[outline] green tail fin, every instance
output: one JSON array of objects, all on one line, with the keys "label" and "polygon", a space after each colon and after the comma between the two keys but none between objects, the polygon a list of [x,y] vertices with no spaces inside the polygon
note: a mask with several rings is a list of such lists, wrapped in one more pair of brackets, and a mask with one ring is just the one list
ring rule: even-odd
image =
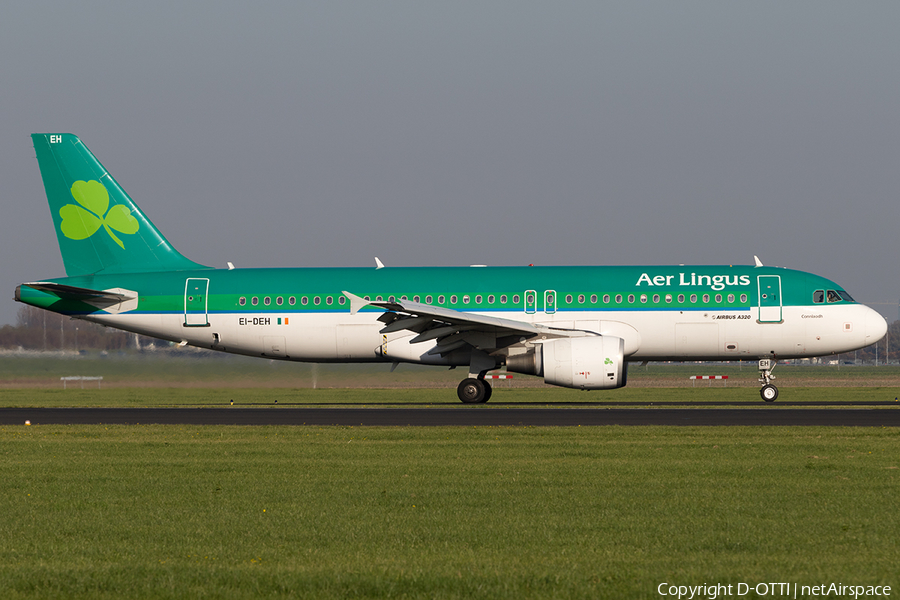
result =
[{"label": "green tail fin", "polygon": [[169,243],[76,135],[64,134],[31,134],[67,275],[72,276],[102,273],[141,272],[208,268],[184,257]]}]

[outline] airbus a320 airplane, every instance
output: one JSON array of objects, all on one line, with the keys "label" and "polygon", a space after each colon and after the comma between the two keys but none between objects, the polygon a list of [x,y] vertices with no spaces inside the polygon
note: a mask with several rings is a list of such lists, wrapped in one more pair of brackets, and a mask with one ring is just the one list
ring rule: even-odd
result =
[{"label": "airbus a320 airplane", "polygon": [[576,389],[613,389],[625,386],[628,361],[759,360],[761,397],[771,403],[778,395],[771,372],[776,360],[830,355],[855,350],[876,342],[886,334],[887,322],[875,311],[854,301],[838,284],[817,275],[781,268],[754,266],[656,266],[383,268],[379,260],[374,268],[213,269],[191,261],[176,251],[81,141],[73,134],[32,134],[34,144],[67,276],[18,285],[14,299],[37,307],[119,329],[209,349],[264,358],[311,362],[404,362],[468,368],[468,376],[458,386],[458,397],[465,403],[487,402],[492,390],[484,376],[502,365],[509,371],[542,377],[546,383]]}]

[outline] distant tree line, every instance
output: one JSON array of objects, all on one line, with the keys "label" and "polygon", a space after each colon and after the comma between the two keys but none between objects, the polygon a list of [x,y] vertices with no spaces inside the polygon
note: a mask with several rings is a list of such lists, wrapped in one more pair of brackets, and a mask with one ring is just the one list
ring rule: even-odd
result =
[{"label": "distant tree line", "polygon": [[169,345],[167,342],[118,330],[78,319],[74,319],[31,306],[23,306],[17,311],[16,325],[5,325],[0,328],[0,348],[45,351],[69,351],[96,350],[117,351],[136,347],[138,342],[142,348],[155,343]]}]

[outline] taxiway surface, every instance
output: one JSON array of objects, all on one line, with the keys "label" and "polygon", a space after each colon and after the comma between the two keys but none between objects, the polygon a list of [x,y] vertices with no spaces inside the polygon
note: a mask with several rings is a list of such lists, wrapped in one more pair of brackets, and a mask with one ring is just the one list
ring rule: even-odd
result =
[{"label": "taxiway surface", "polygon": [[0,425],[23,425],[27,419],[32,424],[161,424],[226,425],[315,425],[366,426],[580,426],[619,425],[734,426],[839,426],[900,427],[900,410],[889,408],[706,408],[513,408],[476,406],[449,408],[355,407],[348,408],[326,407],[251,407],[155,408],[0,408]]}]

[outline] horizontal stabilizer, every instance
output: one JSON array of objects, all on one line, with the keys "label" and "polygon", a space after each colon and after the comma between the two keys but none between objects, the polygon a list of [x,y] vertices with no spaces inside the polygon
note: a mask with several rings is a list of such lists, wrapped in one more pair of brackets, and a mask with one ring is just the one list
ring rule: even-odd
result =
[{"label": "horizontal stabilizer", "polygon": [[107,300],[113,303],[117,303],[136,298],[137,294],[133,292],[128,294],[110,290],[97,290],[66,285],[49,282],[34,282],[22,284],[31,288],[58,296],[62,299],[84,301],[103,300]]},{"label": "horizontal stabilizer", "polygon": [[115,314],[136,309],[138,304],[138,293],[133,291],[119,288],[104,290],[98,290],[67,285],[51,282],[32,282],[19,285],[16,290],[16,299],[21,300],[21,287],[25,286],[34,290],[50,294],[56,296],[62,300],[75,301],[80,301],[110,313]]}]

